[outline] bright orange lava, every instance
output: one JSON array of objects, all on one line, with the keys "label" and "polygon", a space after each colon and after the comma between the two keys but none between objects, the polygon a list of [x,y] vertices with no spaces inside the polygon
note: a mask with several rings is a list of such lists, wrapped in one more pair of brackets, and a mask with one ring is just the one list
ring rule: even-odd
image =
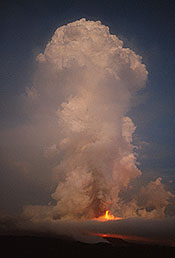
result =
[{"label": "bright orange lava", "polygon": [[93,236],[97,236],[105,238],[115,238],[125,240],[136,242],[151,244],[163,244],[168,245],[174,247],[175,245],[175,241],[169,240],[165,240],[151,239],[146,237],[133,235],[127,235],[113,234],[101,233],[89,232],[89,234]]},{"label": "bright orange lava", "polygon": [[90,232],[91,235],[103,237],[112,238],[119,238],[125,240],[129,240],[143,242],[155,242],[155,240],[151,240],[147,238],[139,236],[128,235],[112,234],[108,234],[100,233]]},{"label": "bright orange lava", "polygon": [[94,220],[101,221],[118,220],[120,220],[124,218],[118,217],[113,216],[109,210],[108,210],[104,213],[106,214],[97,218],[94,218]]}]

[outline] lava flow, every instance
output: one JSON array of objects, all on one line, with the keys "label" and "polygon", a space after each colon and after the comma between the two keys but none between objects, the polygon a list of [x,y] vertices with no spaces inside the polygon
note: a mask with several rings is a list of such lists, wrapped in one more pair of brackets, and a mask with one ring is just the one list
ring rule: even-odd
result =
[{"label": "lava flow", "polygon": [[112,234],[110,233],[101,233],[89,232],[89,234],[93,236],[97,236],[102,237],[107,239],[108,238],[113,238],[125,240],[129,242],[141,243],[148,244],[153,244],[164,245],[168,245],[174,247],[175,245],[175,241],[169,240],[153,239],[141,236],[131,235]]},{"label": "lava flow", "polygon": [[117,234],[99,233],[91,232],[89,233],[93,236],[97,236],[105,238],[115,238],[119,239],[132,241],[137,242],[143,242],[147,243],[145,242],[149,243],[153,242],[154,244],[156,241],[157,240],[152,240],[144,237],[131,235],[125,235]]},{"label": "lava flow", "polygon": [[118,220],[121,220],[122,218],[121,217],[117,217],[113,216],[109,210],[107,210],[104,215],[103,215],[99,217],[94,219],[94,220],[101,221]]}]

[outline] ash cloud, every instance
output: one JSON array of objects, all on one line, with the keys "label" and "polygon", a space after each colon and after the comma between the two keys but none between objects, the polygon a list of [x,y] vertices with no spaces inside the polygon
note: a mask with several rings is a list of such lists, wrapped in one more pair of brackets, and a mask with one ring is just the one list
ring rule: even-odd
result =
[{"label": "ash cloud", "polygon": [[[138,91],[145,87],[148,73],[141,57],[128,48],[123,48],[123,42],[114,35],[111,35],[108,27],[103,25],[98,21],[88,21],[82,19],[58,28],[43,52],[37,56],[38,67],[31,87],[26,87],[26,91],[22,98],[21,104],[23,112],[28,119],[22,126],[1,134],[1,138],[10,139],[12,146],[8,155],[14,165],[20,174],[24,174],[25,180],[39,181],[39,185],[45,187],[50,195],[49,205],[41,205],[40,201],[37,205],[24,205],[23,215],[28,219],[34,222],[44,219],[52,221],[68,219],[89,219],[100,216],[109,208],[115,216],[130,217],[140,216],[145,217],[164,217],[166,208],[175,196],[166,190],[160,179],[154,181],[145,186],[140,187],[139,192],[129,200],[122,200],[119,193],[128,191],[128,187],[132,180],[140,176],[141,172],[138,167],[136,148],[131,140],[136,128],[131,118],[126,115],[131,108],[133,99]],[[14,146],[19,146],[18,153],[14,155]],[[156,191],[156,195],[152,196]]]},{"label": "ash cloud", "polygon": [[[137,55],[131,50],[127,48],[123,48],[123,43],[115,35],[111,35],[107,26],[102,25],[99,21],[95,22],[82,19],[81,20],[68,24],[57,29],[51,40],[47,45],[44,52],[38,55],[37,59],[40,63],[40,72],[41,78],[31,90],[27,90],[29,99],[39,101],[41,110],[45,108],[47,101],[52,99],[55,111],[54,115],[57,120],[59,133],[57,139],[52,146],[48,146],[46,153],[51,153],[47,156],[57,156],[58,161],[53,170],[57,178],[57,186],[52,198],[57,202],[53,209],[62,218],[92,218],[103,214],[106,209],[110,209],[115,213],[118,200],[118,193],[127,187],[130,181],[141,174],[137,166],[136,156],[132,142],[132,135],[135,131],[135,127],[131,119],[125,115],[130,107],[132,98],[139,89],[143,88],[148,74],[144,64],[141,61],[141,57]],[[44,71],[48,71],[44,76],[44,83],[43,78]]]}]

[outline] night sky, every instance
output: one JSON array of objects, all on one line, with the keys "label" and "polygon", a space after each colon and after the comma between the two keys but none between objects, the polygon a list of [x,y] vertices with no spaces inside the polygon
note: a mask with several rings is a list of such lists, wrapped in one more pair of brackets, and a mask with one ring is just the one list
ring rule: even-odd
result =
[{"label": "night sky", "polygon": [[[24,93],[27,87],[31,87],[36,67],[36,56],[45,49],[46,44],[50,41],[53,34],[57,28],[68,23],[84,18],[95,21],[100,20],[104,25],[109,26],[111,34],[115,34],[124,42],[124,46],[130,48],[143,58],[143,62],[146,66],[149,74],[146,88],[137,93],[140,97],[138,104],[133,100],[133,108],[128,112],[137,127],[134,137],[135,144],[140,146],[138,153],[139,167],[142,171],[144,180],[149,181],[153,178],[161,177],[167,188],[173,190],[175,185],[175,161],[174,156],[175,139],[174,135],[175,125],[174,87],[175,75],[174,69],[175,23],[175,5],[173,1],[131,1],[127,0],[105,1],[38,1],[8,1],[1,1],[0,8],[0,24],[1,38],[0,51],[1,55],[0,62],[0,197],[0,208],[2,212],[12,212],[20,211],[22,206],[29,204],[44,204],[50,202],[50,195],[55,187],[51,182],[51,175],[46,172],[47,168],[44,163],[38,164],[36,159],[40,160],[40,154],[32,156],[32,148],[40,146],[31,146],[28,141],[22,145],[14,140],[12,131],[17,131],[22,126],[30,123],[30,117],[22,107],[19,101],[20,96]],[[22,174],[18,170],[18,164],[14,165],[15,157],[21,155],[22,160],[24,151],[25,158],[29,154],[36,170],[31,176],[28,172]],[[30,149],[26,153],[23,148]],[[42,177],[39,171],[44,171]]]}]

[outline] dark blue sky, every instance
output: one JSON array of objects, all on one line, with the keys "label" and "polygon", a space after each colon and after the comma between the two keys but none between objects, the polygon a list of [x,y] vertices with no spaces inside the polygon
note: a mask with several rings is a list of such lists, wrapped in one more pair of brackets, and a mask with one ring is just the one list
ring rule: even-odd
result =
[{"label": "dark blue sky", "polygon": [[166,178],[174,180],[175,174],[175,161],[174,157],[175,139],[174,135],[175,125],[175,97],[174,91],[175,73],[174,69],[175,65],[174,59],[175,59],[174,49],[175,43],[175,6],[174,1],[169,0],[165,1],[144,0],[136,1],[127,0],[111,1],[75,1],[71,0],[57,1],[7,1],[1,1],[0,8],[0,26],[1,36],[0,53],[1,53],[0,64],[0,130],[5,130],[8,128],[12,128],[23,122],[23,118],[20,114],[20,108],[16,101],[16,97],[22,93],[26,87],[30,85],[35,67],[35,58],[37,54],[44,50],[45,46],[50,39],[57,27],[83,17],[93,20],[101,20],[103,24],[109,26],[112,34],[115,34],[124,41],[124,46],[129,47],[142,57],[149,73],[149,78],[147,84],[147,88],[140,94],[144,100],[139,106],[134,107],[130,114],[137,125],[136,136],[136,141],[144,141],[148,143],[143,146],[139,157],[142,169],[145,174],[160,175]]}]

